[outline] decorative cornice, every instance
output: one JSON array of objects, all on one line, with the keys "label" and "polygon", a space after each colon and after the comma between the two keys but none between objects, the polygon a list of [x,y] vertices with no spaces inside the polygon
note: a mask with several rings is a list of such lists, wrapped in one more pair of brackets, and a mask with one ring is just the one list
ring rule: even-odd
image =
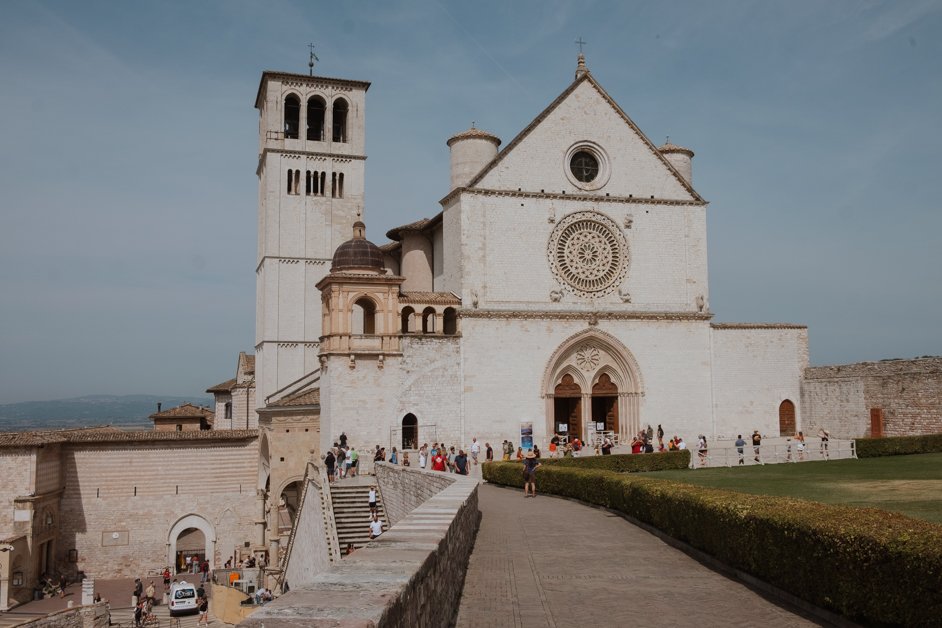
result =
[{"label": "decorative cornice", "polygon": [[679,312],[658,312],[592,311],[504,310],[462,309],[458,311],[459,318],[502,319],[549,320],[587,320],[591,321],[608,320],[708,321],[713,318],[713,313]]},{"label": "decorative cornice", "polygon": [[496,196],[561,200],[567,200],[590,203],[623,203],[642,205],[689,206],[707,206],[710,202],[701,200],[666,199],[635,197],[631,195],[627,196],[613,196],[594,194],[572,194],[548,192],[535,192],[523,190],[503,190],[462,187],[458,187],[453,190],[439,202],[444,206],[461,193],[475,194],[485,196]]},{"label": "decorative cornice", "polygon": [[296,263],[302,261],[307,265],[324,265],[333,261],[329,258],[315,258],[297,257],[277,256],[267,255],[259,259],[256,268],[256,273],[260,272],[261,267],[265,261],[285,261],[288,263]]},{"label": "decorative cornice", "polygon": [[280,154],[287,156],[310,157],[318,157],[331,158],[337,160],[367,160],[367,155],[342,154],[314,151],[306,151],[292,150],[277,148],[273,148],[265,147],[260,155],[260,161],[266,153]]},{"label": "decorative cornice", "polygon": [[265,84],[266,80],[277,79],[284,81],[290,81],[305,85],[316,87],[328,86],[344,88],[346,92],[351,88],[363,89],[366,92],[370,86],[370,82],[346,79],[290,73],[265,70],[262,74],[257,92],[255,103],[255,108],[260,108],[262,89]]},{"label": "decorative cornice", "polygon": [[711,323],[711,327],[715,329],[744,330],[771,329],[807,329],[807,325],[786,323]]}]

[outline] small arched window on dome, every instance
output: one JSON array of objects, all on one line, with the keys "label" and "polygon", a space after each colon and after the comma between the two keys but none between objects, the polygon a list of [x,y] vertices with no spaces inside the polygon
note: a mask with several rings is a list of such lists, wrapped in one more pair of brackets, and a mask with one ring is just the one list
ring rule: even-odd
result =
[{"label": "small arched window on dome", "polygon": [[356,335],[372,335],[376,333],[376,307],[374,302],[370,299],[366,297],[362,297],[354,303],[353,312],[352,333]]},{"label": "small arched window on dome", "polygon": [[415,310],[410,306],[406,306],[401,312],[401,334],[414,333],[415,331]]},{"label": "small arched window on dome", "polygon": [[284,131],[286,139],[297,139],[299,131],[300,107],[300,100],[295,94],[290,94],[285,98],[284,107]]},{"label": "small arched window on dome", "polygon": [[347,115],[350,107],[345,99],[339,99],[334,102],[333,109],[333,141],[338,142],[347,142]]},{"label": "small arched window on dome", "polygon": [[457,334],[457,311],[453,308],[449,307],[444,310],[443,315],[443,333],[446,335],[453,335]]},{"label": "small arched window on dome", "polygon": [[326,103],[324,99],[318,96],[312,96],[307,103],[307,128],[306,139],[312,141],[324,141],[324,125],[325,119]]},{"label": "small arched window on dome", "polygon": [[436,310],[430,306],[424,309],[422,315],[422,333],[426,334],[435,333],[436,329]]}]

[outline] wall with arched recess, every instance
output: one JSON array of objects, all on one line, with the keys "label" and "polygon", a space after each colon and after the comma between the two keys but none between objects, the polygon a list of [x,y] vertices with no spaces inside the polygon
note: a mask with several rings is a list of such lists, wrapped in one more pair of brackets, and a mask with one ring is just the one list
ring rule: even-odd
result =
[{"label": "wall with arched recess", "polygon": [[181,533],[190,528],[195,528],[203,532],[205,543],[204,553],[212,568],[218,567],[215,560],[216,548],[216,535],[215,528],[205,517],[192,513],[179,518],[171,527],[167,535],[167,559],[166,564],[172,567],[176,562],[177,541]]}]

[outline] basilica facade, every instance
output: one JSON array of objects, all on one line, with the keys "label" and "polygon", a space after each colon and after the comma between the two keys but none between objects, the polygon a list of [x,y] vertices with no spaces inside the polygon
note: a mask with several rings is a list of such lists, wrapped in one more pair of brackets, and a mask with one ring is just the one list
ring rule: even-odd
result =
[{"label": "basilica facade", "polygon": [[554,433],[589,440],[603,432],[624,439],[651,425],[685,437],[727,437],[756,429],[772,435],[801,426],[801,376],[808,363],[807,328],[792,324],[714,324],[708,286],[706,217],[708,205],[692,186],[692,150],[668,143],[657,148],[601,86],[580,57],[573,82],[505,146],[493,135],[475,127],[450,138],[451,186],[438,211],[387,232],[388,243],[374,244],[366,236],[364,201],[365,96],[369,83],[295,74],[264,73],[256,103],[260,113],[260,181],[256,398],[259,408],[317,389],[321,452],[343,431],[358,444],[413,449],[425,442],[522,441],[544,445]]}]

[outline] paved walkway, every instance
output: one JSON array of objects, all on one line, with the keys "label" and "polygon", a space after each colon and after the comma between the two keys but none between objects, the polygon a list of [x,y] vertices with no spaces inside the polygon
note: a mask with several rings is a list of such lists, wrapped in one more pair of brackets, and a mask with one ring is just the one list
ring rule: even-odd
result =
[{"label": "paved walkway", "polygon": [[[67,608],[70,601],[77,607],[81,604],[81,583],[74,583],[66,588],[64,597],[47,597],[42,600],[28,602],[19,606],[8,612],[0,612],[0,628],[8,628]],[[95,589],[104,599],[110,602],[113,623],[128,625],[133,623],[133,610],[130,606],[134,583],[132,578],[95,580]],[[160,620],[161,626],[170,627],[169,607],[159,603],[153,610]],[[180,628],[195,628],[198,620],[198,614],[179,616]],[[145,588],[148,582],[154,582],[159,596],[162,596],[163,586],[162,578],[142,578]],[[214,617],[212,603],[210,603],[210,626],[226,626]],[[181,580],[185,579],[199,586],[199,575],[190,580],[185,573],[175,576]],[[207,587],[208,596],[211,597],[211,588]]]},{"label": "paved walkway", "polygon": [[544,627],[582,626],[813,626],[818,624],[770,602],[748,588],[713,571],[617,515],[569,500],[541,495],[536,498],[523,498],[522,491],[482,484],[479,495],[482,522],[470,561],[457,619],[458,628],[485,626]]}]

